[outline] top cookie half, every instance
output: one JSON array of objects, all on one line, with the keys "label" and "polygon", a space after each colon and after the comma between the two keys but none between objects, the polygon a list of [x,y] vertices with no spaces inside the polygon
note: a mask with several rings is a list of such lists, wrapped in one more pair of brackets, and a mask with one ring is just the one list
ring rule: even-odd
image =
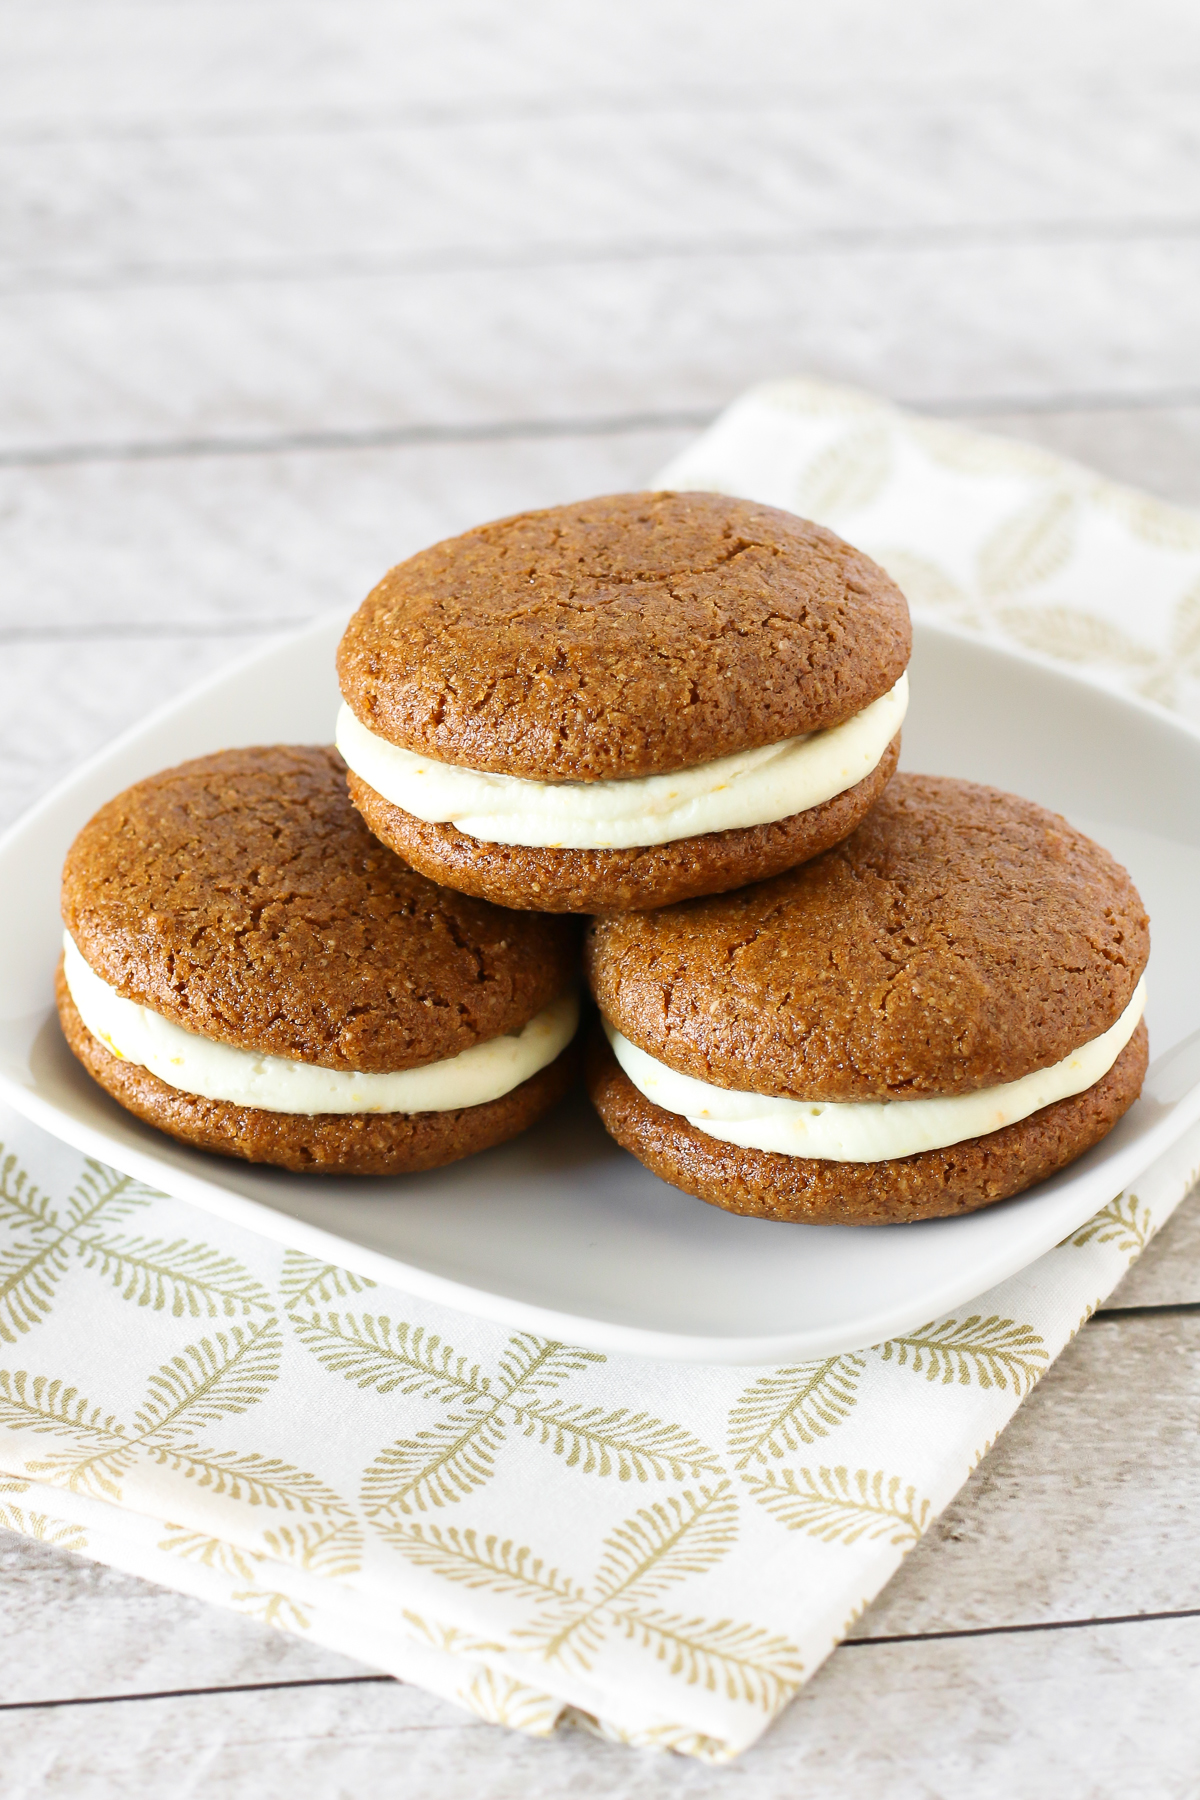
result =
[{"label": "top cookie half", "polygon": [[652,492],[611,496],[503,519],[434,546],[394,568],[363,603],[342,639],[337,662],[343,695],[362,725],[391,744],[452,764],[544,782],[613,780],[672,772],[840,724],[892,689],[907,665],[912,640],[905,598],[882,569],[827,530],[774,508],[713,494]]},{"label": "top cookie half", "polygon": [[337,1071],[392,1073],[451,1059],[494,1038],[518,1032],[571,983],[578,952],[565,922],[509,912],[445,889],[416,873],[370,834],[346,795],[344,764],[331,747],[274,746],[217,753],[146,778],[103,806],[76,837],[65,862],[62,895],[63,922],[87,966],[122,1000],[132,1001],[193,1034],[260,1055],[290,1059]]}]

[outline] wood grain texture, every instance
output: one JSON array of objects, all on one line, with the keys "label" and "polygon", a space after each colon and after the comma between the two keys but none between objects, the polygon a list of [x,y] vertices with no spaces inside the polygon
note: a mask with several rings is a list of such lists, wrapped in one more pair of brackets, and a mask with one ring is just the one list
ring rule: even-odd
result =
[{"label": "wood grain texture", "polygon": [[116,0],[102,15],[74,0],[48,0],[23,16],[7,47],[0,94],[9,131],[45,137],[86,120],[98,129],[129,130],[166,120],[217,133],[233,119],[360,117],[371,110],[419,109],[453,117],[482,108],[549,107],[573,110],[596,96],[651,108],[683,89],[757,105],[766,87],[839,102],[868,91],[1006,93],[1014,101],[1034,91],[1101,83],[1120,92],[1151,79],[1174,85],[1197,64],[1200,23],[1174,0],[1094,0],[1018,0],[965,21],[955,0],[928,0],[902,13],[876,0],[800,12],[786,0],[746,0],[733,31],[723,10],[670,0],[635,6],[584,0],[566,9],[550,0],[531,0],[510,17],[488,0],[449,0],[435,11],[388,0],[294,0],[283,32],[274,7],[231,0],[183,0],[167,14],[151,0]]},{"label": "wood grain texture", "polygon": [[1152,1242],[1105,1304],[1106,1309],[1179,1305],[1200,1306],[1200,1190],[1195,1190]]},{"label": "wood grain texture", "polygon": [[[1042,93],[1017,108],[1020,130],[1013,132],[1013,100],[961,95],[843,95],[836,106],[769,91],[756,106],[666,94],[651,111],[596,101],[574,110],[434,120],[407,117],[302,125],[256,119],[209,136],[171,126],[100,138],[85,126],[44,144],[34,159],[20,139],[0,140],[0,292],[202,282],[219,285],[248,276],[295,277],[477,268],[724,248],[893,248],[914,253],[940,243],[1042,241],[1048,231],[1081,239],[1197,236],[1191,94],[1170,89],[1150,94]],[[1161,142],[1150,206],[1143,191],[1147,134]]]},{"label": "wood grain texture", "polygon": [[1084,1329],[1048,1372],[976,1471],[857,1627],[855,1637],[878,1637],[1013,1626],[1200,1607],[1200,1573],[1188,1551],[1200,1481],[1200,1452],[1190,1425],[1200,1404],[1200,1316],[1167,1314],[1096,1320]]},{"label": "wood grain texture", "polygon": [[[292,0],[285,17],[265,0],[118,0],[102,8],[45,0],[6,16],[0,107],[0,824],[141,713],[281,626],[358,599],[398,557],[482,518],[645,482],[701,421],[751,381],[797,371],[847,380],[1078,456],[1113,476],[1200,505],[1200,343],[1195,332],[1200,14],[1174,0],[1019,0],[966,14],[951,0],[798,9],[788,0],[749,0],[737,12],[684,0],[498,7],[493,0]],[[1080,1620],[1200,1607],[1191,1551],[1200,1522],[1195,1441],[1200,1313],[1130,1311],[1200,1304],[1200,1201],[1190,1202],[1058,1363],[925,1541],[837,1654],[765,1742],[726,1775],[600,1743],[577,1731],[532,1744],[397,1684],[346,1685],[347,1660],[41,1545],[0,1537],[0,1684],[9,1703],[319,1679],[343,1684],[2,1713],[5,1798],[57,1792],[92,1800],[167,1792],[232,1800],[390,1792],[466,1796],[709,1794],[929,1797],[1189,1796],[1195,1788],[1200,1619],[1078,1626]]]},{"label": "wood grain texture", "polygon": [[137,624],[186,638],[200,626],[292,626],[327,608],[356,605],[390,566],[430,542],[506,512],[642,483],[692,433],[679,427],[588,435],[520,436],[475,444],[417,444],[390,449],[238,456],[191,457],[0,472],[0,506],[6,502],[7,528],[0,536],[0,641],[19,642],[52,631],[65,643],[73,628]]},{"label": "wood grain texture", "polygon": [[348,1659],[235,1613],[159,1587],[39,1541],[0,1530],[0,1641],[3,1645],[4,1675],[0,1699],[6,1707],[43,1700],[154,1692],[165,1689],[344,1677],[362,1670]]},{"label": "wood grain texture", "polygon": [[173,636],[140,640],[121,635],[71,642],[52,637],[41,641],[0,643],[0,830],[8,825],[83,760],[153,708],[264,641],[263,635],[226,633],[213,636]]},{"label": "wood grain texture", "polygon": [[1200,1620],[858,1647],[835,1655],[766,1739],[726,1772],[598,1741],[576,1729],[539,1742],[480,1722],[411,1688],[393,1684],[269,1690],[5,1714],[6,1800],[30,1800],[54,1792],[95,1800],[138,1792],[194,1800],[283,1800],[297,1791],[314,1800],[390,1791],[449,1800],[552,1800],[567,1792],[616,1800],[663,1800],[731,1791],[752,1797],[886,1795],[889,1800],[955,1800],[963,1794],[1057,1800],[1078,1794],[1105,1800],[1182,1800],[1193,1793],[1200,1732],[1194,1700],[1200,1673]]},{"label": "wood grain texture", "polygon": [[711,246],[673,255],[654,247],[586,260],[545,258],[526,265],[279,279],[244,276],[216,286],[197,282],[8,295],[0,303],[0,358],[8,369],[1,449],[8,455],[187,444],[193,439],[247,442],[316,428],[352,432],[426,424],[593,417],[719,406],[745,385],[792,369],[852,382],[931,406],[969,396],[1005,396],[1016,409],[1032,394],[1195,394],[1200,388],[1200,347],[1190,301],[1200,270],[1200,240],[1058,241],[924,246],[915,254],[889,247],[737,250]]}]

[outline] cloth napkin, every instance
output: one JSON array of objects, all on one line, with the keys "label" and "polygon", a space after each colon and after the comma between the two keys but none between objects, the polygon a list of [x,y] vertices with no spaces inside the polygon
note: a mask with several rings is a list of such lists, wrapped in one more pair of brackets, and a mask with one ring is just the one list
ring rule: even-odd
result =
[{"label": "cloth napkin", "polygon": [[[1166,1219],[1200,1174],[1200,1129],[1039,1262],[950,1315],[856,1353],[766,1371],[671,1365],[601,1355],[453,1312],[279,1247],[93,1162],[0,1108],[0,1524],[298,1633],[455,1701],[489,1720],[542,1736],[568,1716],[609,1737],[723,1763],[751,1744],[819,1666],[970,1473],[1029,1390]],[[661,485],[720,487],[825,518],[886,562],[915,604],[1093,666],[1107,680],[1195,709],[1200,691],[1200,522],[1043,453],[912,418],[858,394],[793,381],[747,395],[660,477]]]}]

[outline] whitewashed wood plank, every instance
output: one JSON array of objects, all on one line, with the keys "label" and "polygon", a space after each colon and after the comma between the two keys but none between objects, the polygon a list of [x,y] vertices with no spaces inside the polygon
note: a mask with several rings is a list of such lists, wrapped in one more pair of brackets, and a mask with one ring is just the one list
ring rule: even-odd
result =
[{"label": "whitewashed wood plank", "polygon": [[[141,1693],[211,1685],[343,1677],[362,1672],[362,1665],[250,1618],[156,1586],[47,1544],[0,1530],[0,1700],[6,1704],[83,1695]],[[5,1732],[0,1712],[0,1740]]]},{"label": "whitewashed wood plank", "polygon": [[242,277],[372,272],[445,264],[464,270],[512,261],[636,255],[641,251],[832,246],[909,248],[998,237],[1003,243],[1057,236],[1196,235],[1196,90],[1166,92],[968,99],[955,91],[880,104],[865,94],[832,109],[766,97],[751,113],[666,101],[651,113],[590,111],[512,119],[369,123],[359,129],[263,131],[262,121],[215,136],[171,130],[99,140],[87,132],[36,144],[0,140],[0,292],[194,278],[215,284]]},{"label": "whitewashed wood plank", "polygon": [[[167,629],[182,622],[300,621],[325,608],[356,603],[394,562],[437,539],[493,516],[595,493],[641,486],[693,433],[688,427],[658,430],[464,444],[423,444],[388,450],[84,464],[33,470],[0,469],[0,510],[8,516],[0,540],[0,632],[20,633],[117,622]],[[9,740],[0,706],[0,756]],[[15,660],[0,681],[20,680]]]},{"label": "whitewashed wood plank", "polygon": [[[1108,1309],[1187,1304],[1200,1306],[1200,1192],[1199,1188],[1180,1207],[1105,1304]],[[1194,1327],[1200,1335],[1200,1319]]]},{"label": "whitewashed wood plank", "polygon": [[886,1800],[1014,1800],[1057,1800],[1084,1795],[1090,1800],[1190,1800],[1200,1749],[1200,1718],[1193,1702],[1200,1673],[1200,1620],[845,1650],[835,1655],[756,1753],[747,1771],[767,1795],[886,1796]]},{"label": "whitewashed wood plank", "polygon": [[1190,1550],[1200,1532],[1200,1444],[1193,1426],[1200,1400],[1200,1317],[1168,1314],[1094,1321],[1080,1333],[1017,1413],[971,1479],[906,1561],[857,1629],[856,1635],[874,1636],[1013,1625],[1200,1607],[1200,1568]]},{"label": "whitewashed wood plank", "polygon": [[985,94],[1005,83],[1024,92],[1104,79],[1111,85],[1178,78],[1200,49],[1195,15],[1172,0],[1020,0],[965,16],[952,0],[930,0],[901,10],[877,0],[846,7],[797,8],[783,0],[745,0],[733,30],[727,12],[678,0],[643,0],[637,5],[581,0],[567,8],[542,0],[502,9],[492,0],[447,0],[434,10],[411,0],[292,0],[282,27],[277,7],[229,0],[181,0],[166,9],[149,0],[114,0],[102,10],[70,0],[43,0],[36,6],[8,9],[0,102],[9,129],[43,129],[85,118],[116,129],[167,119],[198,125],[313,112],[351,117],[413,104],[457,112],[487,104],[577,106],[598,95],[660,103],[665,89],[697,90],[720,101],[734,93],[752,105],[769,89],[792,85],[803,95],[858,99],[865,88],[926,93],[933,87],[970,87]]},{"label": "whitewashed wood plank", "polygon": [[1200,1620],[847,1649],[834,1656],[764,1741],[727,1771],[594,1740],[575,1729],[540,1742],[467,1718],[456,1709],[399,1684],[275,1691],[4,1714],[6,1800],[28,1800],[58,1791],[85,1800],[169,1793],[178,1800],[274,1800],[298,1792],[311,1800],[377,1793],[437,1796],[437,1800],[545,1800],[567,1793],[638,1800],[735,1792],[746,1800],[843,1800],[847,1794],[902,1800],[1058,1800],[1077,1795],[1107,1800],[1192,1800],[1200,1740],[1200,1716],[1193,1702],[1200,1673]]},{"label": "whitewashed wood plank", "polygon": [[[63,681],[86,713],[92,702],[77,684],[99,647],[62,647],[38,662],[32,686],[24,674],[22,636],[122,624],[168,631],[175,625],[239,628],[301,620],[324,608],[357,601],[391,563],[440,537],[506,512],[641,485],[693,434],[689,426],[605,434],[253,456],[184,458],[0,470],[0,644],[0,756],[41,759],[93,738],[74,738],[71,708],[61,712],[51,695]],[[1200,407],[1189,413],[1028,414],[1014,424],[1018,435],[1073,451],[1116,478],[1135,478],[1200,506]],[[57,743],[28,721],[39,691],[56,723]],[[100,702],[121,719],[129,686],[120,685]]]},{"label": "whitewashed wood plank", "polygon": [[5,371],[1,447],[8,451],[78,442],[108,444],[321,429],[359,430],[441,422],[592,416],[718,406],[751,381],[794,371],[825,375],[926,402],[1068,393],[1136,394],[1200,390],[1200,339],[1194,330],[1194,293],[1200,277],[1200,242],[1146,242],[839,253],[666,257],[390,277],[150,287],[7,297],[0,305],[0,365]]},{"label": "whitewashed wood plank", "polygon": [[78,763],[159,704],[263,640],[249,636],[216,637],[0,645],[0,830],[7,826]]}]

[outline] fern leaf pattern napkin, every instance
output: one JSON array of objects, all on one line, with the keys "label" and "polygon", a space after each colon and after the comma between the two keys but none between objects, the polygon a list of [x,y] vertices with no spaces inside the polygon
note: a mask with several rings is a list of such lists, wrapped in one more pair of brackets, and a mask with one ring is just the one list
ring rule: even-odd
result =
[{"label": "fern leaf pattern napkin", "polygon": [[[660,1364],[603,1356],[459,1314],[286,1250],[90,1161],[0,1108],[0,1524],[297,1632],[527,1733],[548,1734],[567,1715],[609,1736],[722,1763],[752,1743],[826,1657],[968,1475],[1034,1383],[1174,1209],[1200,1173],[1200,1128],[1055,1251],[955,1314],[858,1353],[767,1371]],[[886,561],[915,598],[987,630],[1033,642],[1040,608],[1048,646],[1160,699],[1196,706],[1200,530],[1190,518],[1036,452],[913,420],[857,394],[789,382],[744,398],[662,477],[665,484],[727,488],[822,516]],[[1120,532],[1138,576],[1138,619],[1116,618],[1116,589],[1094,578]]]},{"label": "fern leaf pattern napkin", "polygon": [[1013,643],[1080,667],[1101,684],[1154,700],[1200,721],[1200,515],[1112,481],[1041,448],[912,414],[857,390],[797,378],[763,385],[745,394],[661,473],[658,486],[726,491],[794,511],[828,525],[879,561],[898,580],[914,611],[972,628],[994,641]]}]

